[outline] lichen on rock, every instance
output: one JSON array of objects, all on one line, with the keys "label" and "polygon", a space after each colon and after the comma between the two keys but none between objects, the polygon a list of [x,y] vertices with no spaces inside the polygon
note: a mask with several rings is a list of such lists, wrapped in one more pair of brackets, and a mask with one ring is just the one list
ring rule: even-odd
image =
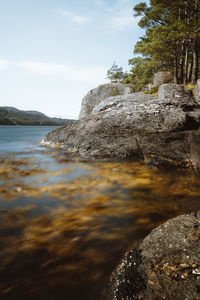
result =
[{"label": "lichen on rock", "polygon": [[88,92],[88,94],[83,98],[81,106],[81,110],[79,115],[79,119],[89,116],[95,106],[97,105],[103,100],[110,97],[120,95],[126,95],[131,93],[131,89],[128,85],[119,83],[110,83],[108,84],[103,84],[92,90]]},{"label": "lichen on rock", "polygon": [[108,299],[125,300],[139,299],[148,300],[162,299],[173,300],[181,300],[185,299],[189,300],[200,299],[200,213],[187,215],[183,215],[169,220],[154,230],[141,242],[132,250],[125,255],[113,273],[110,282],[108,290]]}]

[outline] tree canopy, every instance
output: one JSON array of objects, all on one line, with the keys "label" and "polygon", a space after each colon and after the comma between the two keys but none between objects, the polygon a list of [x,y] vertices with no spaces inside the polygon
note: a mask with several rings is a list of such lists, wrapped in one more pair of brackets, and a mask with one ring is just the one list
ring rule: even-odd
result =
[{"label": "tree canopy", "polygon": [[150,0],[149,6],[144,2],[137,4],[134,8],[134,16],[140,16],[139,26],[145,30],[145,34],[137,43],[134,49],[134,53],[140,55],[128,61],[131,66],[130,73],[123,73],[121,66],[120,68],[114,63],[110,70],[108,70],[107,77],[112,81],[122,81],[132,84],[135,91],[139,90],[152,80],[154,73],[160,71],[170,71],[174,76],[174,83],[186,84],[192,82],[193,84],[198,80],[200,67],[199,63],[200,51],[200,0]]},{"label": "tree canopy", "polygon": [[123,69],[122,67],[118,67],[118,65],[114,62],[110,69],[107,72],[107,78],[110,79],[111,82],[120,82],[124,79],[125,75],[124,71],[123,73]]},{"label": "tree canopy", "polygon": [[149,60],[152,71],[165,70],[173,71],[175,83],[181,83],[196,82],[198,78],[199,72],[200,38],[200,5],[199,0],[151,0],[149,6],[145,3],[142,2],[134,7],[135,16],[140,16],[141,18],[139,24],[140,27],[146,29],[146,33],[144,37],[140,38],[140,41],[136,44],[134,52],[138,54],[141,54],[144,61]]}]

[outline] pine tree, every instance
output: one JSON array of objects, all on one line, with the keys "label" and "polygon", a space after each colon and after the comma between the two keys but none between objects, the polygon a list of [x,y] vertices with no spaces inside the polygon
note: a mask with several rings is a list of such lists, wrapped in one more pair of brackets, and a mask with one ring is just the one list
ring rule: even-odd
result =
[{"label": "pine tree", "polygon": [[152,67],[151,60],[147,58],[146,58],[137,57],[130,60],[129,59],[129,63],[132,67],[130,74],[125,81],[126,82],[131,84],[133,89],[135,92],[139,91],[146,85],[150,82],[152,77],[153,77],[153,71]]},{"label": "pine tree", "polygon": [[134,6],[135,16],[142,16],[138,26],[146,29],[146,35],[140,39],[135,48],[135,53],[139,53],[143,55],[143,57],[150,59],[152,68],[156,70],[164,69],[171,70],[174,74],[174,83],[186,83],[190,81],[195,82],[198,78],[199,73],[200,37],[200,7],[199,0],[151,0],[149,8],[144,2]]},{"label": "pine tree", "polygon": [[123,69],[122,67],[118,67],[116,63],[114,62],[110,69],[107,72],[107,78],[110,79],[111,82],[120,82],[124,79],[125,75],[124,71],[123,73]]}]

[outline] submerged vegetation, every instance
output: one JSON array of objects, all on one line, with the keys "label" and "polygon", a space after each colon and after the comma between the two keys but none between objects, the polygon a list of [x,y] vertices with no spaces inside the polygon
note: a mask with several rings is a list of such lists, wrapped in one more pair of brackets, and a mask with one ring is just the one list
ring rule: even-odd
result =
[{"label": "submerged vegetation", "polygon": [[192,172],[180,170],[175,173],[171,171],[159,171],[150,169],[141,163],[127,162],[86,162],[74,156],[56,151],[26,152],[25,158],[21,153],[0,158],[0,196],[1,200],[0,217],[1,247],[0,251],[1,267],[0,265],[1,290],[6,299],[12,299],[12,295],[16,295],[21,299],[38,299],[42,295],[43,299],[63,299],[63,295],[68,299],[100,299],[100,293],[114,265],[116,265],[122,253],[135,244],[139,238],[143,238],[150,230],[169,218],[181,213],[190,212],[196,208],[200,209],[199,198],[199,178]]}]

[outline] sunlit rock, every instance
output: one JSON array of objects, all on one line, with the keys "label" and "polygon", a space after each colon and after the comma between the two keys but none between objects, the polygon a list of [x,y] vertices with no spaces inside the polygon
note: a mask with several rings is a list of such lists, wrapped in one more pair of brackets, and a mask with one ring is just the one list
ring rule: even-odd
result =
[{"label": "sunlit rock", "polygon": [[146,94],[142,92],[108,97],[96,102],[96,97],[92,98],[92,91],[90,100],[95,102],[90,106],[90,110],[82,118],[75,122],[59,128],[48,134],[43,141],[43,145],[49,146],[54,145],[67,149],[68,151],[75,152],[85,157],[143,160],[148,164],[152,166],[169,165],[192,165],[196,168],[199,168],[200,154],[198,148],[199,143],[200,111],[199,105],[192,95],[184,86],[172,84],[163,84],[158,91],[158,96]]},{"label": "sunlit rock", "polygon": [[84,97],[82,101],[81,110],[79,115],[79,119],[87,117],[90,115],[94,107],[97,105],[103,100],[110,97],[120,95],[126,95],[131,93],[131,88],[127,86],[129,85],[118,83],[108,83],[110,84],[105,84],[101,85],[94,89],[88,92],[88,94]]}]

